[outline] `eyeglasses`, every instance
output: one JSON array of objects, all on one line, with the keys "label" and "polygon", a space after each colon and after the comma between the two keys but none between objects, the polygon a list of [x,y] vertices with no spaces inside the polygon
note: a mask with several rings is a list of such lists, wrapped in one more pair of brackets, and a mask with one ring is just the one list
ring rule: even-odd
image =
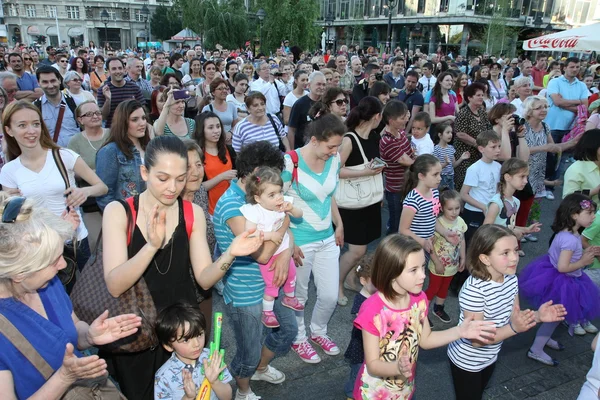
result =
[{"label": "eyeglasses", "polygon": [[9,200],[4,209],[2,216],[2,223],[14,223],[16,220],[26,199],[25,197],[16,197]]},{"label": "eyeglasses", "polygon": [[98,117],[102,116],[102,112],[99,110],[97,111],[92,112],[88,112],[86,113],[81,115],[81,117],[86,117],[91,118],[95,116],[99,116]]},{"label": "eyeglasses", "polygon": [[340,107],[348,104],[348,100],[346,99],[338,99],[334,101],[333,100],[332,104],[334,103],[338,106]]},{"label": "eyeglasses", "polygon": [[67,63],[67,60],[60,60],[59,62],[63,63]]},{"label": "eyeglasses", "polygon": [[228,91],[229,89],[229,87],[219,87],[217,88],[216,89],[216,90],[221,91]]},{"label": "eyeglasses", "polygon": [[82,79],[77,78],[73,78],[69,81],[82,82]]},{"label": "eyeglasses", "polygon": [[25,61],[32,61],[32,58],[24,58]]}]

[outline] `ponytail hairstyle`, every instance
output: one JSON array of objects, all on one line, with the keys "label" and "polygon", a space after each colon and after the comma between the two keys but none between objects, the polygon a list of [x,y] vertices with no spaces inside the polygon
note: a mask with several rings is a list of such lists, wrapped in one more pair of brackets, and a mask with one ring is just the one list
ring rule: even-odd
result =
[{"label": "ponytail hairstyle", "polygon": [[355,271],[357,277],[361,278],[370,279],[372,272],[373,268],[373,264],[374,252],[367,252],[359,261],[356,266]]},{"label": "ponytail hairstyle", "polygon": [[353,131],[362,122],[371,120],[374,116],[381,113],[383,108],[382,104],[378,98],[371,96],[367,96],[362,99],[356,107],[352,108],[348,117],[346,120],[346,126],[348,130]]},{"label": "ponytail hairstyle", "polygon": [[426,175],[430,171],[432,167],[440,163],[438,159],[434,156],[430,154],[425,154],[417,157],[414,162],[410,167],[405,178],[405,182],[403,194],[405,198],[407,194],[416,187],[419,181],[418,175],[421,174]]},{"label": "ponytail hairstyle", "polygon": [[572,216],[590,208],[595,211],[597,207],[596,203],[592,201],[589,197],[580,193],[572,193],[564,198],[556,212],[555,218],[551,227],[554,233],[556,234],[566,229],[571,230],[575,226],[575,222]]},{"label": "ponytail hairstyle", "polygon": [[268,183],[279,186],[280,188],[283,187],[283,182],[281,176],[281,172],[271,167],[259,167],[257,170],[249,175],[246,180],[246,201],[250,204],[257,204],[256,197],[258,197],[264,192],[265,186]]},{"label": "ponytail hairstyle", "polygon": [[314,121],[331,112],[329,106],[328,108],[327,104],[321,101],[316,101],[311,107],[308,113],[309,118]]},{"label": "ponytail hairstyle", "polygon": [[443,189],[439,196],[440,204],[443,210],[448,201],[452,200],[456,200],[460,203],[462,208],[463,202],[460,195],[456,190],[450,189]]},{"label": "ponytail hairstyle", "polygon": [[313,137],[320,142],[325,142],[334,136],[342,136],[347,132],[346,127],[339,117],[330,113],[323,115],[321,115],[308,124],[305,131],[306,132],[305,141],[308,142]]},{"label": "ponytail hairstyle", "polygon": [[297,87],[297,80],[303,75],[308,75],[308,74],[305,70],[301,69],[298,69],[294,72],[293,77],[293,89],[296,89]]},{"label": "ponytail hairstyle", "polygon": [[188,162],[188,151],[182,140],[179,137],[162,135],[163,136],[157,136],[150,141],[147,146],[144,158],[144,166],[148,171],[155,166],[159,155],[164,154],[172,154],[180,156],[185,161],[186,169]]},{"label": "ponytail hairstyle", "polygon": [[505,161],[502,165],[500,173],[500,180],[498,184],[498,189],[502,203],[504,200],[504,191],[506,187],[506,183],[505,176],[507,174],[513,176],[523,171],[527,171],[529,168],[528,163],[520,159],[516,158],[510,158],[509,160]]}]

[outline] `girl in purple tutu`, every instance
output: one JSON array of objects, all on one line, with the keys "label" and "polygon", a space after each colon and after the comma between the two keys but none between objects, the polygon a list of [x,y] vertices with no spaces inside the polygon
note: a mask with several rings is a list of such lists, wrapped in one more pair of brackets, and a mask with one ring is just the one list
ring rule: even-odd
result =
[{"label": "girl in purple tutu", "polygon": [[[579,229],[589,227],[595,219],[596,204],[583,194],[573,193],[564,198],[557,211],[552,227],[555,234],[547,254],[535,260],[526,267],[519,277],[520,290],[524,297],[531,302],[534,307],[551,300],[556,304],[563,304],[567,311],[566,320],[569,324],[569,332],[571,336],[576,329],[586,332],[585,328],[592,330],[591,319],[600,316],[600,290],[582,270],[593,262],[595,256],[600,254],[600,247],[592,246],[583,251]],[[548,322],[540,326],[533,344],[528,352],[528,357],[548,365],[554,366],[559,365],[557,361],[544,352],[545,345],[554,350],[561,350],[565,347],[550,338],[559,322]]]}]

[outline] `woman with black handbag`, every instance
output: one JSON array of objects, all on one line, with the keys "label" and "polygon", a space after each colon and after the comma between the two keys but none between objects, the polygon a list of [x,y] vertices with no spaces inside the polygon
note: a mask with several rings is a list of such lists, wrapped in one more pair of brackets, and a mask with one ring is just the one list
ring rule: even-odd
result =
[{"label": "woman with black handbag", "polygon": [[[3,124],[5,128],[7,149],[6,156],[9,161],[0,172],[0,183],[6,191],[37,199],[47,208],[57,215],[64,215],[67,211],[75,209],[81,219],[79,208],[90,197],[97,197],[107,193],[108,188],[78,154],[71,150],[59,148],[51,139],[39,109],[29,102],[17,101],[8,105],[3,115]],[[81,223],[78,228],[74,240],[65,246],[65,258],[69,258],[67,272],[61,273],[61,279],[69,291],[73,284],[75,273],[74,264],[81,271],[90,256],[88,233],[85,224]],[[75,174],[91,186],[78,188],[75,183]]]},{"label": "woman with black handbag", "polygon": [[[196,282],[205,290],[211,288],[229,267],[235,257],[251,254],[262,245],[263,235],[248,237],[250,233],[246,232],[234,240],[229,248],[213,264],[206,238],[206,222],[203,210],[198,206],[183,200],[180,196],[186,185],[188,162],[188,152],[183,142],[178,137],[160,136],[153,139],[147,146],[141,173],[147,189],[138,195],[125,201],[113,201],[104,209],[103,220],[104,278],[109,292],[116,299],[142,282],[149,292],[154,304],[146,305],[146,311],[141,309],[143,329],[145,325],[153,326],[154,322],[148,316],[178,301],[184,301],[198,306],[194,282],[190,278],[189,266],[191,265]],[[147,345],[133,352],[101,351],[100,355],[107,361],[110,373],[118,382],[124,394],[129,397],[142,400],[153,400],[154,375],[169,356],[157,342],[155,346]]]}]

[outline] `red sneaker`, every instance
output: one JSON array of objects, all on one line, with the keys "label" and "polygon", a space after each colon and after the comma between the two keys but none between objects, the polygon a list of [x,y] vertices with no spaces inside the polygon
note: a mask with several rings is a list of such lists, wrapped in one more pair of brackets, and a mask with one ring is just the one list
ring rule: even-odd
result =
[{"label": "red sneaker", "polygon": [[302,361],[313,364],[318,363],[322,360],[321,359],[311,344],[306,340],[302,342],[297,344],[292,344],[292,350],[300,357]]},{"label": "red sneaker", "polygon": [[273,311],[263,311],[261,320],[264,325],[269,328],[276,328],[280,326],[276,317]]},{"label": "red sneaker", "polygon": [[292,309],[296,311],[300,311],[304,310],[304,307],[298,300],[296,296],[290,297],[284,294],[284,298],[282,301],[282,305],[288,308]]},{"label": "red sneaker", "polygon": [[340,350],[336,344],[326,335],[316,336],[311,335],[310,339],[321,347],[326,354],[331,355],[336,355],[340,354]]}]

